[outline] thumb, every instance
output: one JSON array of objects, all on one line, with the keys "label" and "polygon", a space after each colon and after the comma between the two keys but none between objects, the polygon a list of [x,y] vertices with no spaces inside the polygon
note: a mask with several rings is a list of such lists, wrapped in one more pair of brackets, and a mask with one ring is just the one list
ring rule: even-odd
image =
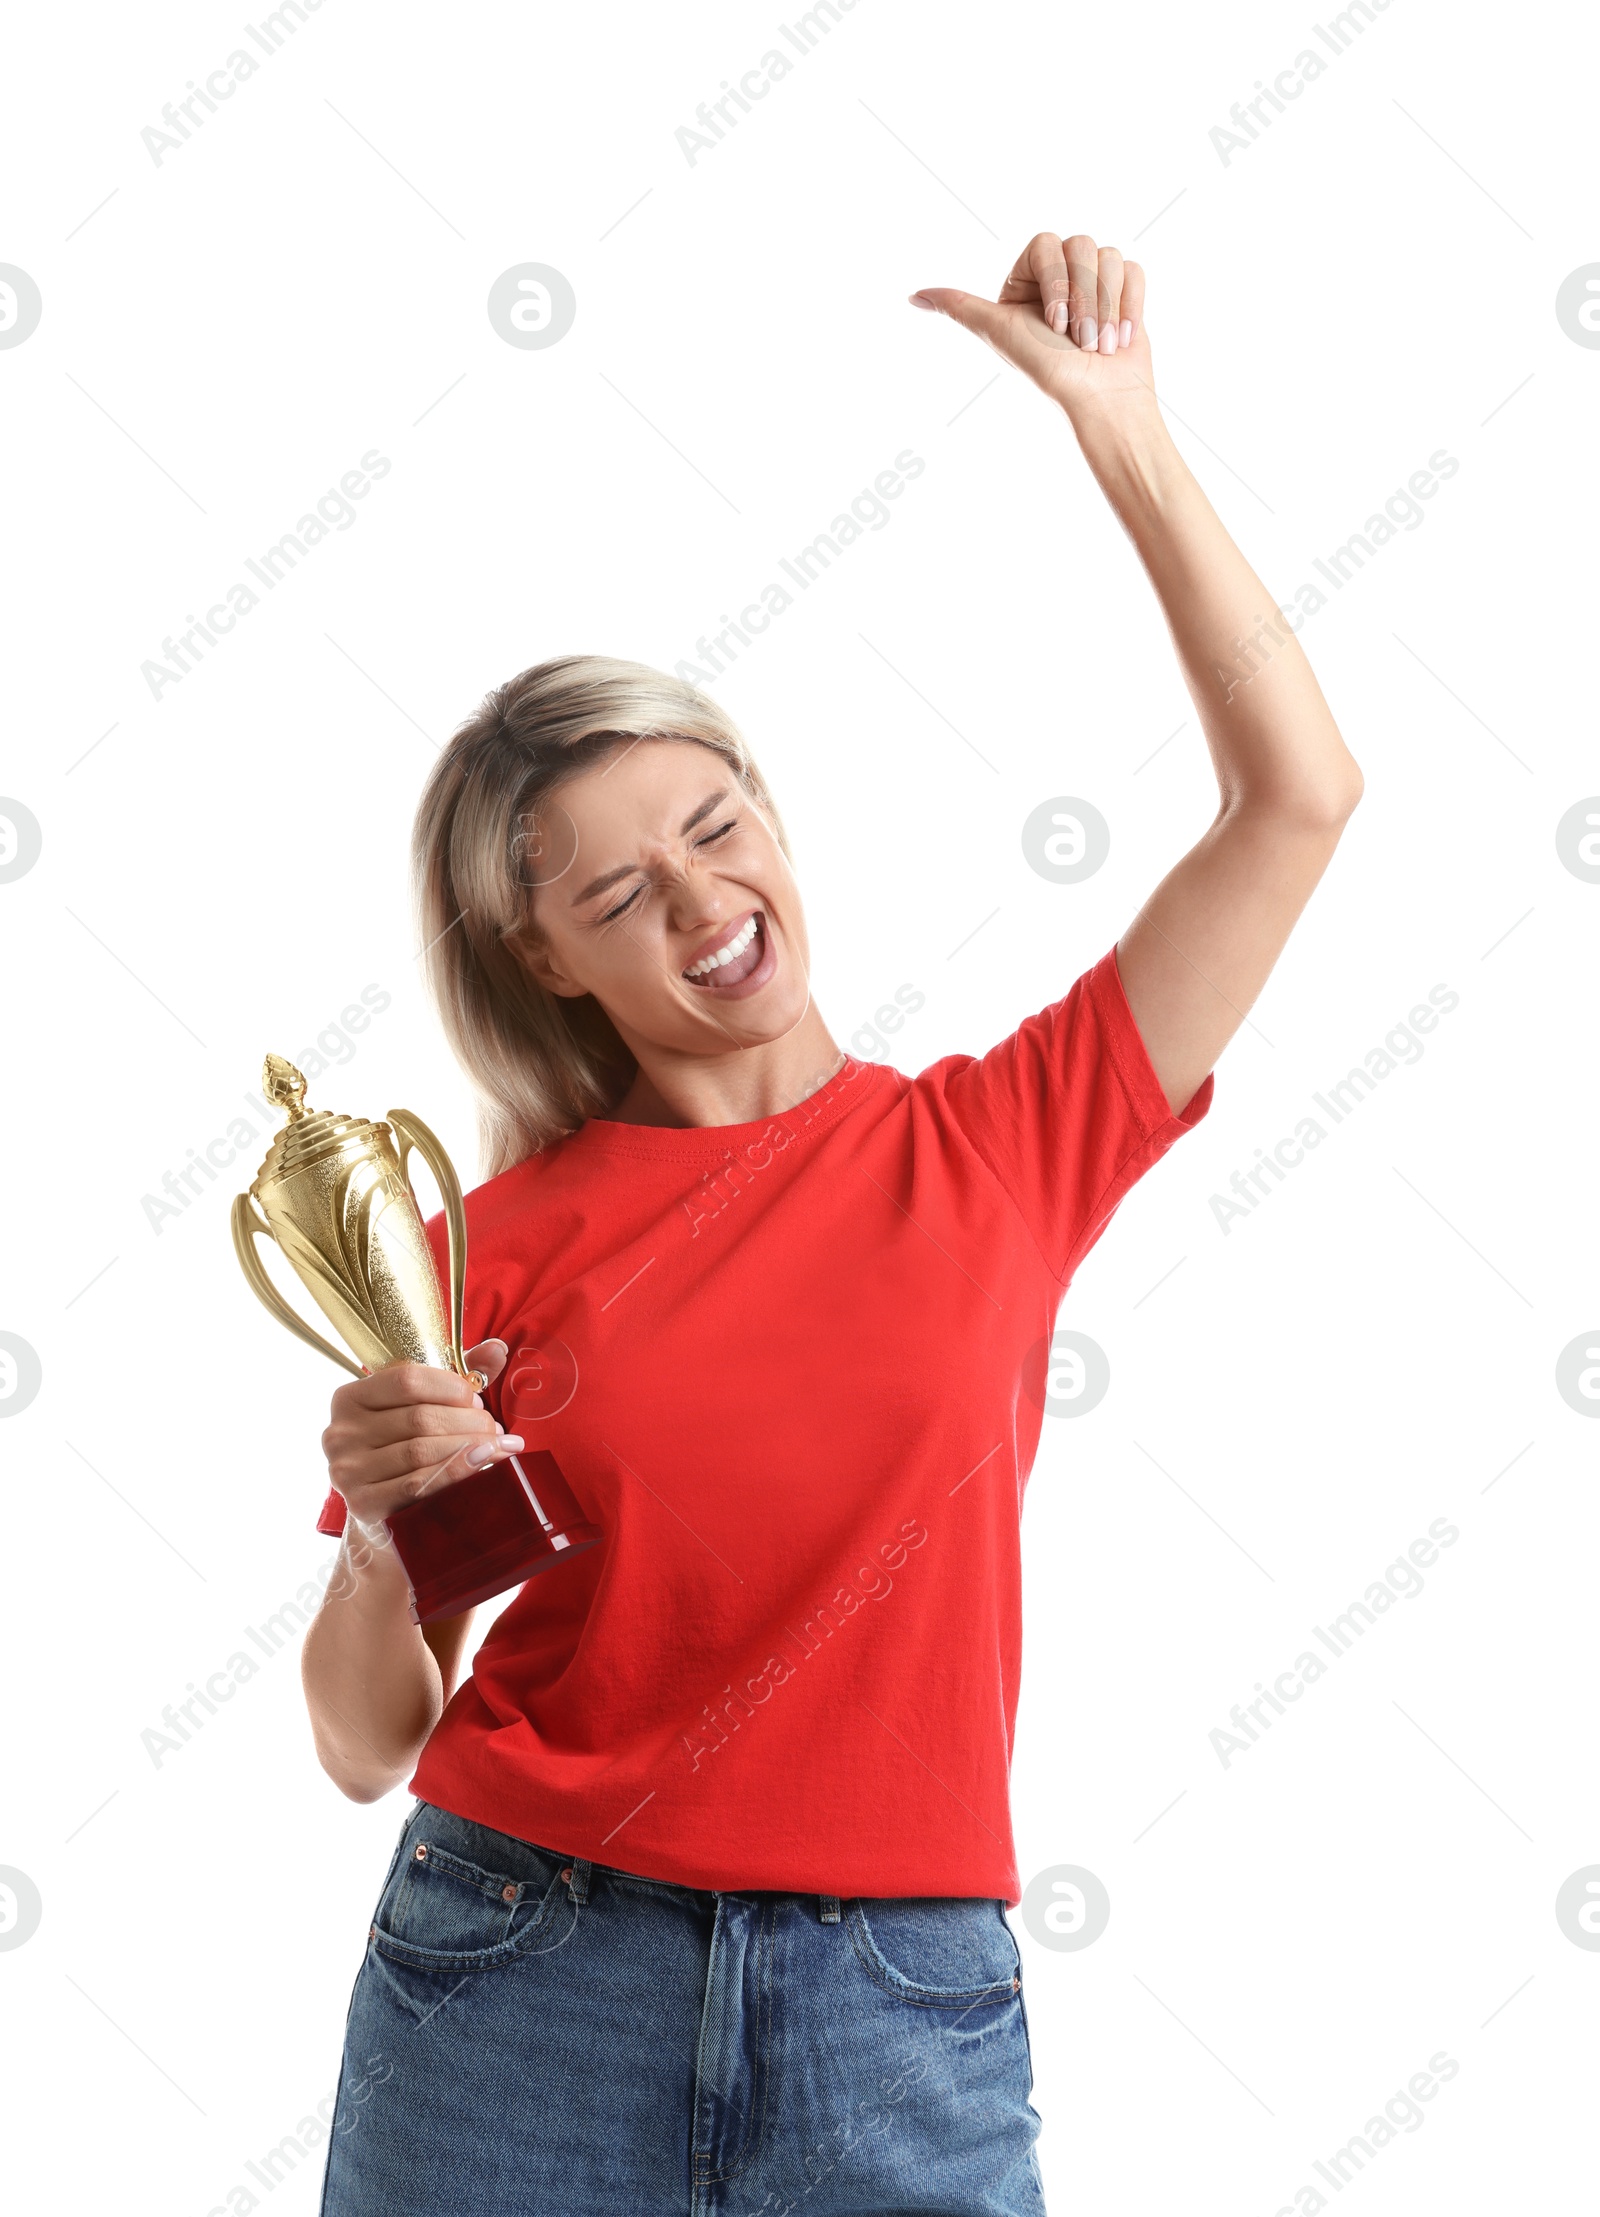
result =
[{"label": "thumb", "polygon": [[926,288],[910,296],[911,304],[944,314],[986,340],[1002,352],[1006,352],[1001,335],[1009,327],[1006,312],[995,302],[952,288]]},{"label": "thumb", "polygon": [[468,1366],[482,1372],[489,1383],[493,1383],[503,1370],[508,1359],[509,1350],[505,1342],[494,1337],[465,1352]]}]

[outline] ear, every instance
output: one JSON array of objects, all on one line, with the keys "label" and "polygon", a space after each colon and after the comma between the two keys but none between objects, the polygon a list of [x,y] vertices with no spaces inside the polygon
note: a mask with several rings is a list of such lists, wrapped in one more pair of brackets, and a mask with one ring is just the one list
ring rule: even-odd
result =
[{"label": "ear", "polygon": [[560,967],[542,936],[531,933],[513,942],[516,958],[540,986],[557,997],[570,998],[586,997],[590,989],[568,977]]}]

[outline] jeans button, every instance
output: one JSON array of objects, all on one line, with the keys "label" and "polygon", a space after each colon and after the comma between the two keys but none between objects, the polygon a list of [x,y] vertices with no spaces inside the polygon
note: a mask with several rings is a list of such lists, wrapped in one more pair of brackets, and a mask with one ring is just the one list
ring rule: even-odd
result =
[{"label": "jeans button", "polygon": [[514,1884],[507,1883],[502,1890],[502,1899],[508,1903],[514,1902],[518,1897],[520,1889]]}]

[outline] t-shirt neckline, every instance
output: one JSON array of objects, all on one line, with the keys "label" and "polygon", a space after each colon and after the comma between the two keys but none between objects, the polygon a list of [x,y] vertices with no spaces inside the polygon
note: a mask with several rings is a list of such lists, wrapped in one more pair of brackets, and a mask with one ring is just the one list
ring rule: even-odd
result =
[{"label": "t-shirt neckline", "polygon": [[747,1122],[704,1126],[659,1126],[631,1124],[592,1116],[570,1137],[566,1145],[663,1160],[720,1158],[756,1141],[777,1126],[796,1139],[828,1129],[874,1089],[872,1082],[886,1066],[847,1056],[844,1066],[798,1105]]}]

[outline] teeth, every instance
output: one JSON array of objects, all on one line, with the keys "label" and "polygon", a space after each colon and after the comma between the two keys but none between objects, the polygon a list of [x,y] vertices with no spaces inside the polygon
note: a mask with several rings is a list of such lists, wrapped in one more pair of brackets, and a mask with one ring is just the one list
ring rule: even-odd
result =
[{"label": "teeth", "polygon": [[683,974],[690,978],[700,977],[728,964],[748,948],[756,933],[758,917],[754,913],[730,942],[718,952],[690,966]]}]

